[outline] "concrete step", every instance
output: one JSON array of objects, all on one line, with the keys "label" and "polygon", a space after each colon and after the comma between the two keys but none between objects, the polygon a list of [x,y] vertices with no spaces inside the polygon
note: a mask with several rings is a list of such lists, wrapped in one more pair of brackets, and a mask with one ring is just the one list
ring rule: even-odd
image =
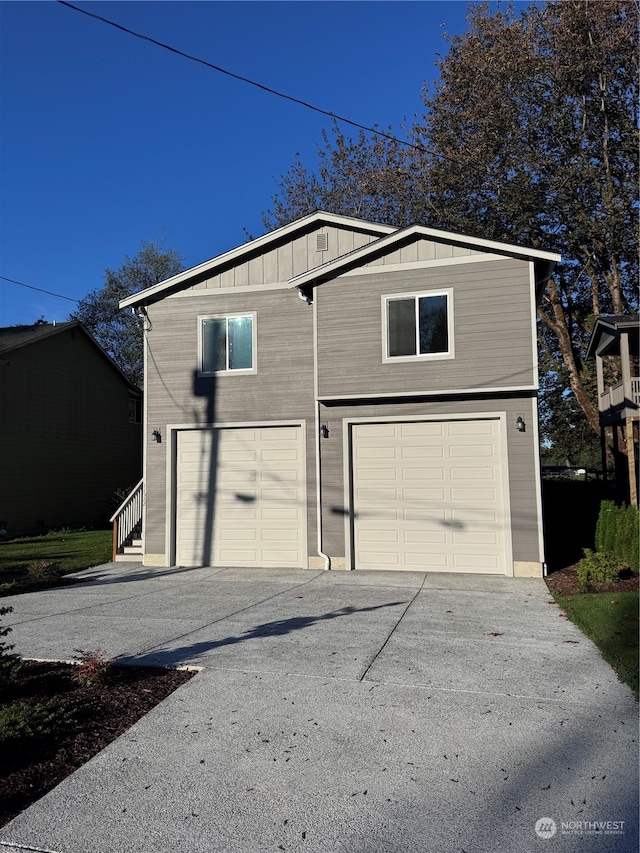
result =
[{"label": "concrete step", "polygon": [[138,553],[122,553],[116,554],[115,561],[118,562],[142,562],[142,550]]}]

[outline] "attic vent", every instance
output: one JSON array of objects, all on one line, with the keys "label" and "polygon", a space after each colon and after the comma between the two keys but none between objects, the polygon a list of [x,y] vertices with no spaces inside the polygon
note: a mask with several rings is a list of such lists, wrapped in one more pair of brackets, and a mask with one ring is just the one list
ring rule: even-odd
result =
[{"label": "attic vent", "polygon": [[318,233],[316,236],[317,245],[315,250],[319,252],[328,250],[328,234],[324,233]]}]

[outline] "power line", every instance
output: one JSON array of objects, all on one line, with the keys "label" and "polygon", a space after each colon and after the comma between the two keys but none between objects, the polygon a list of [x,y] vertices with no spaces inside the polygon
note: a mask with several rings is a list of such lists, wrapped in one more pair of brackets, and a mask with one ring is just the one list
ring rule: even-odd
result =
[{"label": "power line", "polygon": [[133,30],[104,17],[76,6],[66,0],[57,0],[57,2],[73,10],[100,21],[135,37],[148,42],[182,57],[240,81],[251,85],[265,92],[279,97],[336,120],[426,154],[429,150],[417,144],[402,140],[390,134],[339,115],[274,89],[248,78],[230,71],[191,54],[187,53],[158,40]]},{"label": "power line", "polygon": [[79,304],[80,300],[75,299],[46,290],[0,275],[0,279],[11,283],[55,297]]}]

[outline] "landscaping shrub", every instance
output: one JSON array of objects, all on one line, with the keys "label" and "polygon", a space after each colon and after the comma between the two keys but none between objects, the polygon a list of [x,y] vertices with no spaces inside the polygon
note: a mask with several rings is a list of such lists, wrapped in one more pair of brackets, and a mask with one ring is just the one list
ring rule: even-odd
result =
[{"label": "landscaping shrub", "polygon": [[576,566],[576,570],[582,591],[586,591],[590,588],[592,583],[603,583],[614,582],[618,579],[621,568],[620,562],[617,558],[600,551],[594,552],[589,549],[585,549],[584,556]]},{"label": "landscaping shrub", "polygon": [[[11,628],[3,625],[0,620],[0,685],[10,677],[16,665],[16,660],[10,657],[9,654],[15,645],[4,642],[4,638],[11,632]],[[12,607],[2,606],[0,609],[0,618],[14,611]]]},{"label": "landscaping shrub", "polygon": [[38,739],[44,740],[73,725],[74,721],[74,712],[72,708],[62,706],[54,702],[47,702],[32,704],[22,701],[18,701],[0,708],[0,742],[7,746],[14,742]]},{"label": "landscaping shrub", "polygon": [[104,652],[100,649],[86,651],[79,649],[75,649],[79,660],[72,678],[79,684],[86,687],[90,686],[97,682],[103,681],[107,674],[111,664],[106,658]]},{"label": "landscaping shrub", "polygon": [[618,561],[619,567],[630,567],[637,575],[640,570],[640,513],[636,507],[630,506],[618,506],[612,501],[603,501],[601,507],[596,527],[595,540],[596,551],[601,552]]}]

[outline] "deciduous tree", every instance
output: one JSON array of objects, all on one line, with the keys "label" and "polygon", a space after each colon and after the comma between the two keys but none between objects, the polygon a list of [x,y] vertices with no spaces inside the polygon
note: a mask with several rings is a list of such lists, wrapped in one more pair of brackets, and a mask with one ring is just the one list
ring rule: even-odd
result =
[{"label": "deciduous tree", "polygon": [[140,388],[143,384],[143,334],[141,320],[130,311],[121,311],[119,307],[120,300],[138,291],[151,286],[181,271],[183,259],[176,250],[166,249],[162,240],[151,242],[143,241],[137,255],[132,258],[126,257],[122,266],[117,269],[106,268],[104,286],[91,292],[79,302],[78,309],[70,315],[70,319],[79,320],[120,367],[130,380]]},{"label": "deciduous tree", "polygon": [[[486,3],[469,7],[467,32],[449,40],[449,52],[438,61],[439,80],[422,91],[425,113],[409,132],[410,147],[361,133],[357,140],[348,139],[334,126],[333,141],[325,133],[317,171],[309,171],[299,160],[283,179],[265,225],[283,224],[317,207],[403,226],[410,221],[517,244],[559,251],[564,260],[550,281],[538,313],[542,387],[550,404],[567,387],[594,434],[599,432],[597,404],[584,357],[594,317],[602,313],[622,314],[637,310],[638,252],[638,32],[639,6],[636,0],[567,0],[496,9]],[[554,422],[547,411],[547,425]]]}]

